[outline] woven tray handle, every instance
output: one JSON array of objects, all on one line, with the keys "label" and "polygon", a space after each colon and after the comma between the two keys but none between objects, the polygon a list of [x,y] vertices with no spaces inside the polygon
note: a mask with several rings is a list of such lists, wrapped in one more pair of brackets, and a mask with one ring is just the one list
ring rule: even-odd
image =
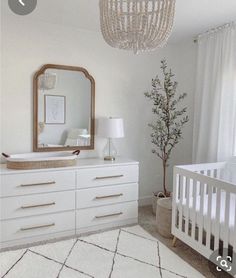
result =
[{"label": "woven tray handle", "polygon": [[77,157],[80,153],[80,150],[78,150],[80,149],[76,150],[71,154],[77,155]]},{"label": "woven tray handle", "polygon": [[9,158],[11,156],[5,153],[2,153],[2,156],[6,158]]}]

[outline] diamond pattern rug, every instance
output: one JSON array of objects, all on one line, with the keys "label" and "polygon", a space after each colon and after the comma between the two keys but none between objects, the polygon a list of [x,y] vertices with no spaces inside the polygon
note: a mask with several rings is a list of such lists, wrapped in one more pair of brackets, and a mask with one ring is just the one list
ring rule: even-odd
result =
[{"label": "diamond pattern rug", "polygon": [[13,278],[84,278],[88,277],[101,278],[175,278],[182,277],[197,278],[204,277],[198,271],[193,268],[169,249],[139,226],[123,228],[79,238],[51,243],[25,249],[0,253],[0,277]]}]

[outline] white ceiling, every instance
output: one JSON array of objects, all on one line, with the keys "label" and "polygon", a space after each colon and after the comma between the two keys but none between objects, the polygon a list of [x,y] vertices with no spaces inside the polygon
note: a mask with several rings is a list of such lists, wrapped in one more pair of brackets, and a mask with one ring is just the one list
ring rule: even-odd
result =
[{"label": "white ceiling", "polygon": [[[176,13],[173,33],[170,39],[170,42],[178,42],[184,39],[190,38],[195,36],[199,33],[203,32],[209,29],[231,21],[236,21],[236,0],[176,0]],[[99,31],[100,28],[99,23],[99,8],[98,6],[99,0],[38,0],[38,5],[36,10],[30,15],[27,17],[37,20],[41,20],[58,24],[62,24],[76,27],[95,31]],[[2,10],[2,12],[7,13],[6,9],[9,10],[7,4],[5,6]],[[7,3],[8,1],[3,1]]]}]

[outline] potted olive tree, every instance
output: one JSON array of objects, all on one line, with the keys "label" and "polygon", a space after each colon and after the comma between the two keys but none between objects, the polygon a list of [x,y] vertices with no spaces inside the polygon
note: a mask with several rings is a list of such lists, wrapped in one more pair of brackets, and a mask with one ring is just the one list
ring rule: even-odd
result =
[{"label": "potted olive tree", "polygon": [[167,170],[168,164],[172,151],[179,142],[182,137],[182,127],[190,120],[186,114],[187,109],[186,107],[178,109],[179,103],[188,95],[185,93],[178,94],[177,89],[178,83],[174,79],[174,75],[171,70],[167,68],[166,60],[165,59],[161,61],[161,69],[163,76],[163,82],[157,75],[152,81],[152,88],[150,92],[146,92],[145,95],[153,104],[152,111],[154,115],[154,121],[148,125],[152,129],[151,136],[151,142],[153,145],[152,153],[156,155],[162,162],[163,175],[162,176],[162,191],[156,192],[153,193],[153,213],[156,214],[156,206],[158,198],[170,197],[170,191],[168,190],[167,179]]}]

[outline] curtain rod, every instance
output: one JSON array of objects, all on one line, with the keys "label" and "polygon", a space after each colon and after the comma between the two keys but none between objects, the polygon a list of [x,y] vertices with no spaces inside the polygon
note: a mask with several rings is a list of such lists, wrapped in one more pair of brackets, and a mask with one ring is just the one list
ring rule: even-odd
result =
[{"label": "curtain rod", "polygon": [[218,26],[214,28],[212,28],[204,32],[199,34],[195,37],[194,36],[193,42],[196,43],[197,43],[199,38],[207,34],[209,34],[217,32],[223,29],[227,28],[231,26],[236,26],[236,22],[232,21],[234,22],[230,22],[220,26]]}]

